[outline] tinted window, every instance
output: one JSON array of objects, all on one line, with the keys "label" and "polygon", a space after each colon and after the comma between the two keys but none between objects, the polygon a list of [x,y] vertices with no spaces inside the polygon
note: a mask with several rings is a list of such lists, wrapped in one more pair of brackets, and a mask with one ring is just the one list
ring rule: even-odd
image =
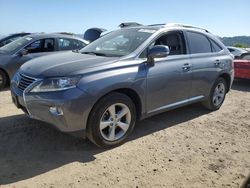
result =
[{"label": "tinted window", "polygon": [[38,40],[32,43],[26,47],[24,48],[27,49],[29,53],[37,53],[46,52],[50,52],[54,51],[55,47],[54,39],[41,39],[43,40]]},{"label": "tinted window", "polygon": [[164,35],[160,37],[150,45],[149,46],[148,48],[144,50],[140,56],[140,58],[146,58],[148,49],[149,49],[156,45],[164,45],[169,47],[170,53],[169,55],[177,55],[186,54],[186,49],[185,45],[184,38],[183,34],[179,33],[175,32],[177,33],[169,33]]},{"label": "tinted window", "polygon": [[80,49],[86,46],[86,44],[80,41],[72,39],[73,45],[72,51],[73,50]]},{"label": "tinted window", "polygon": [[222,50],[222,46],[221,48],[217,43],[212,40],[210,40],[211,42],[213,52],[220,52]]},{"label": "tinted window", "polygon": [[86,45],[82,42],[74,39],[70,39],[60,38],[58,42],[58,46],[60,51],[69,50],[74,50],[83,48]]},{"label": "tinted window", "polygon": [[231,52],[234,52],[236,50],[229,48],[227,49]]},{"label": "tinted window", "polygon": [[63,50],[61,51],[66,50],[71,50],[72,48],[72,42],[68,39],[66,39],[60,38],[58,44],[59,50]]},{"label": "tinted window", "polygon": [[212,52],[211,45],[209,41],[206,36],[203,35],[198,33],[192,32],[187,32],[188,41],[189,41],[190,52],[191,54],[204,53],[210,53]]}]

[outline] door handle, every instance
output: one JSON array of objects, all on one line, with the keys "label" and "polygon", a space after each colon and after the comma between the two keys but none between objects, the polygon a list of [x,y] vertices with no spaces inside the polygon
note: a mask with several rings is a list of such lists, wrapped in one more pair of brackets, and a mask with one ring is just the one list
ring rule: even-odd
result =
[{"label": "door handle", "polygon": [[189,70],[191,68],[191,64],[189,63],[185,63],[182,67],[183,70]]},{"label": "door handle", "polygon": [[221,61],[220,60],[216,60],[214,63],[215,66],[219,66],[221,63]]}]

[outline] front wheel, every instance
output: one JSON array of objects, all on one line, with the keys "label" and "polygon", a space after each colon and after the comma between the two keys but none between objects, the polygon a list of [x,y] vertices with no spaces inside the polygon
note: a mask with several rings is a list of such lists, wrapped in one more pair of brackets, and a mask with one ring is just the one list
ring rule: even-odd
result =
[{"label": "front wheel", "polygon": [[203,102],[203,105],[210,110],[212,110],[214,111],[219,109],[222,105],[224,101],[226,95],[227,89],[227,84],[224,78],[220,77],[215,81],[215,82],[210,92],[210,94],[207,100]]},{"label": "front wheel", "polygon": [[87,135],[90,140],[95,144],[100,147],[108,148],[117,146],[124,143],[129,134],[133,129],[135,124],[136,118],[136,113],[135,106],[132,100],[126,95],[119,93],[111,93],[103,98],[96,104],[91,112],[88,122],[87,131]]}]

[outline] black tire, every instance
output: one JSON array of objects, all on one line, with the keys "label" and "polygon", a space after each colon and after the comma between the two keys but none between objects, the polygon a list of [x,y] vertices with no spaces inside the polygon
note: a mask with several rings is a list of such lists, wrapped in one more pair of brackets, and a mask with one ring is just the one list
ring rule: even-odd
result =
[{"label": "black tire", "polygon": [[6,73],[4,71],[0,70],[0,91],[4,89],[6,87],[8,78],[7,77]]},{"label": "black tire", "polygon": [[[124,143],[129,134],[131,133],[135,125],[136,119],[136,110],[135,105],[131,99],[131,98],[124,94],[116,92],[114,92],[107,95],[98,101],[93,108],[90,114],[88,119],[87,132],[87,136],[93,143],[102,148],[109,148],[118,146]],[[130,114],[130,116],[129,116],[131,120],[129,124],[129,127],[122,137],[114,141],[111,141],[104,138],[100,129],[100,122],[103,117],[104,113],[108,111],[106,110],[111,106],[118,103],[126,105],[126,107],[128,107]]]},{"label": "black tire", "polygon": [[[224,78],[220,77],[215,81],[215,82],[210,92],[209,96],[207,100],[203,102],[203,106],[208,109],[212,111],[216,111],[216,110],[220,109],[220,108],[222,105],[225,99],[227,91],[228,91],[228,87],[226,82]],[[223,84],[225,89],[224,94],[224,95],[221,102],[217,105],[214,104],[214,102],[213,98],[216,87],[220,84]]]}]

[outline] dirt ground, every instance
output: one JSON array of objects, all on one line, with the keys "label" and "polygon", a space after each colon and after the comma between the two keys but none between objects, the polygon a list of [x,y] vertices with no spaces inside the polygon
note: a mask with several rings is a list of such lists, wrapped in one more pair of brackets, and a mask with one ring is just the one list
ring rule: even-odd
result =
[{"label": "dirt ground", "polygon": [[137,123],[135,129],[128,142],[121,146],[110,150],[99,149],[88,141],[80,140],[54,130],[51,126],[28,118],[12,104],[9,91],[0,92],[0,187],[129,187],[202,187],[239,187],[249,178],[250,172],[250,82],[240,82],[234,82],[232,90],[228,95],[222,108],[218,111],[211,113],[198,104],[167,112]]}]

